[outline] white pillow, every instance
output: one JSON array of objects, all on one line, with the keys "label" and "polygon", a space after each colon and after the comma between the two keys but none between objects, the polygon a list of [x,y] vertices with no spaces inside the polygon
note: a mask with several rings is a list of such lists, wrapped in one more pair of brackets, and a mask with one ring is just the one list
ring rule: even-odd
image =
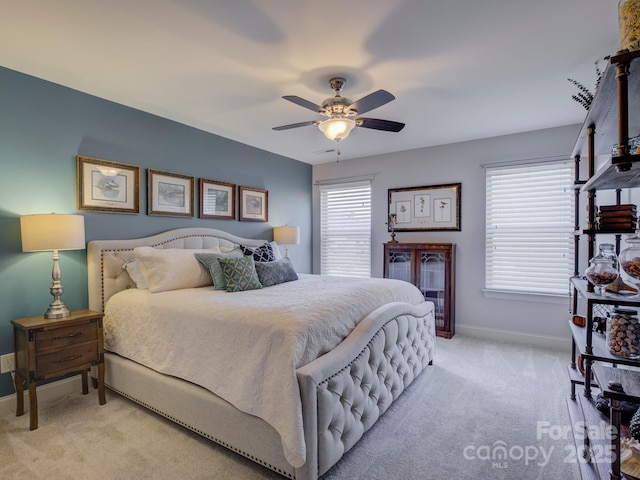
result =
[{"label": "white pillow", "polygon": [[209,273],[195,257],[194,253],[211,253],[220,251],[217,246],[210,249],[159,249],[144,246],[135,248],[134,253],[140,264],[141,270],[149,290],[153,293],[164,291],[199,287],[212,285],[212,279]]},{"label": "white pillow", "polygon": [[142,273],[139,261],[137,259],[133,259],[125,264],[123,267],[127,272],[135,284],[138,289],[146,289],[148,288],[144,277]]}]

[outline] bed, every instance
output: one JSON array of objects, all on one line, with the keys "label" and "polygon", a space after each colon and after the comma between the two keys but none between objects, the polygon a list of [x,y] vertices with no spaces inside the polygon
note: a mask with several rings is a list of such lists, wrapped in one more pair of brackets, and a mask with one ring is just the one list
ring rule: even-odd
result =
[{"label": "bed", "polygon": [[[180,273],[195,256],[212,257],[207,252],[236,252],[240,245],[254,254],[269,245],[274,263],[252,262],[260,267],[285,263],[275,242],[242,238],[219,230],[202,228],[182,228],[139,239],[89,241],[88,247],[89,308],[105,313],[105,386],[173,421],[291,479],[314,480],[329,470],[365,433],[434,358],[435,334],[433,307],[413,285],[398,280],[341,278],[299,274],[296,280],[232,293],[220,289],[206,274],[193,285],[179,284]],[[142,287],[133,266],[145,253],[155,258],[170,258],[177,273],[167,281],[179,283],[158,291],[158,282]]]}]

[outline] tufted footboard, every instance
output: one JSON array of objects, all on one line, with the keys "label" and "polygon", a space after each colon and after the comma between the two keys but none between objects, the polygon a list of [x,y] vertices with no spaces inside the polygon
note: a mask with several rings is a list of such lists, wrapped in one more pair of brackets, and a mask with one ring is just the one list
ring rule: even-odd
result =
[{"label": "tufted footboard", "polygon": [[296,470],[296,478],[300,480],[313,480],[327,471],[354,445],[433,359],[435,347],[435,328],[432,302],[427,302],[415,306],[402,303],[391,303],[377,309],[364,319],[340,346],[297,371],[302,399],[307,458],[304,466]]}]

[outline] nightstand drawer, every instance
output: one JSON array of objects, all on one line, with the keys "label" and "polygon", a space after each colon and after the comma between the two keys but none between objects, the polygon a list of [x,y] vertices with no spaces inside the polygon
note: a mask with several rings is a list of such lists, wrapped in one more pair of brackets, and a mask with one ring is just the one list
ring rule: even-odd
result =
[{"label": "nightstand drawer", "polygon": [[84,365],[88,366],[99,361],[98,348],[98,343],[91,343],[56,351],[49,354],[40,355],[36,357],[36,363],[35,378],[42,378],[52,374],[64,371],[72,371]]},{"label": "nightstand drawer", "polygon": [[65,327],[49,330],[39,331],[35,333],[35,342],[36,352],[40,352],[44,350],[82,343],[96,340],[98,335],[98,326],[97,322],[88,322],[82,324],[72,325]]}]

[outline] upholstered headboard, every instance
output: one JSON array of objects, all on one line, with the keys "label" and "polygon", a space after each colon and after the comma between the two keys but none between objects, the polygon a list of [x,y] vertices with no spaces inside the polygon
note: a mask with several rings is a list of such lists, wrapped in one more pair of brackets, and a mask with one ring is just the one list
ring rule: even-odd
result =
[{"label": "upholstered headboard", "polygon": [[89,306],[91,310],[103,312],[106,301],[117,292],[136,286],[123,267],[126,263],[134,258],[133,249],[139,246],[149,246],[157,248],[201,249],[215,247],[232,248],[240,244],[250,246],[260,246],[267,240],[248,239],[242,238],[220,230],[204,228],[184,228],[167,231],[156,235],[141,238],[121,240],[93,240],[88,243],[87,253]]}]

